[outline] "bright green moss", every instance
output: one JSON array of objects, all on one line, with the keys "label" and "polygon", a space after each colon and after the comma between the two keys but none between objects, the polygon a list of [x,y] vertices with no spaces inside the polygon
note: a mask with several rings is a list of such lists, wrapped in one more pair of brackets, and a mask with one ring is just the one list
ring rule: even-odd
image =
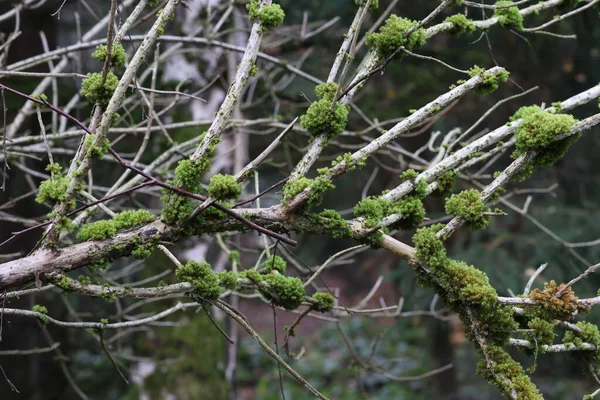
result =
[{"label": "bright green moss", "polygon": [[154,7],[158,5],[160,1],[161,0],[149,0],[148,2],[148,6],[150,7]]},{"label": "bright green moss", "polygon": [[48,203],[53,205],[57,203],[66,201],[67,197],[66,198],[67,189],[71,181],[68,177],[63,176],[58,173],[54,173],[55,176],[41,182],[38,191],[36,198],[36,202],[41,204],[44,203]]},{"label": "bright green moss", "polygon": [[184,159],[179,162],[175,170],[175,174],[178,188],[179,186],[188,190],[199,190],[200,186],[200,180],[203,174],[206,170],[206,166],[201,163],[192,161],[188,159]]},{"label": "bright green moss", "polygon": [[149,223],[155,220],[156,218],[153,214],[146,210],[128,210],[115,214],[113,220],[116,226],[117,230],[128,229]]},{"label": "bright green moss", "polygon": [[236,263],[238,265],[242,264],[241,263],[240,259],[240,255],[238,251],[234,250],[229,252],[228,257],[229,261]]},{"label": "bright green moss", "polygon": [[500,83],[507,82],[510,74],[509,72],[505,70],[500,72],[496,74],[485,72],[486,70],[476,65],[468,71],[468,72],[471,77],[482,76],[483,80],[474,90],[475,93],[480,95],[489,94],[495,92],[498,88]]},{"label": "bright green moss", "polygon": [[117,232],[117,228],[115,223],[111,220],[101,220],[95,222],[83,225],[77,235],[77,240],[81,242],[92,240],[103,240],[111,238],[115,236]]},{"label": "bright green moss", "polygon": [[[476,268],[461,261],[452,260],[447,257],[442,241],[436,234],[444,225],[439,224],[419,229],[413,237],[416,250],[417,264],[430,270],[426,273],[418,269],[421,282],[433,286],[450,311],[458,313],[466,328],[467,336],[473,339],[471,327],[476,325],[478,334],[484,337],[489,346],[485,349],[485,356],[481,355],[477,372],[487,378],[505,392],[517,391],[519,399],[541,400],[539,393],[523,370],[520,364],[514,361],[500,346],[506,344],[512,332],[518,328],[518,324],[514,321],[512,308],[499,303],[497,293],[484,273]],[[509,380],[496,380],[501,375],[505,376]]]},{"label": "bright green moss", "polygon": [[[116,68],[120,68],[124,66],[127,60],[127,56],[124,47],[120,44],[114,44],[111,47],[111,62],[112,66]],[[104,63],[106,59],[107,53],[107,45],[98,45],[95,50],[92,54],[92,57],[102,63]]]},{"label": "bright green moss", "polygon": [[386,58],[392,55],[398,48],[403,47],[410,51],[420,48],[426,43],[427,36],[423,28],[417,29],[405,38],[405,33],[418,25],[418,21],[414,21],[399,17],[396,15],[391,15],[380,29],[378,33],[373,33],[367,34],[366,44],[369,48],[376,49],[379,53],[381,57]]},{"label": "bright green moss", "polygon": [[400,178],[403,182],[414,179],[418,176],[418,173],[413,169],[409,169],[404,171],[400,174]]},{"label": "bright green moss", "polygon": [[312,304],[312,309],[319,312],[328,312],[332,310],[334,306],[335,302],[335,297],[331,293],[325,292],[317,292],[311,297],[317,302]]},{"label": "bright green moss", "polygon": [[448,22],[454,25],[452,29],[448,32],[453,36],[458,37],[466,33],[471,33],[476,30],[475,26],[472,20],[468,19],[465,15],[461,14],[456,14],[447,18],[444,22]]},{"label": "bright green moss", "polygon": [[489,223],[489,216],[483,214],[490,211],[490,210],[482,200],[479,192],[474,189],[469,189],[453,195],[448,199],[447,198],[445,207],[446,213],[455,217],[458,216],[463,217],[466,221],[471,230],[480,230],[486,228]]},{"label": "bright green moss", "polygon": [[[218,143],[217,140],[215,144],[210,146],[205,159],[195,162],[188,159],[180,160],[175,170],[175,180],[167,181],[172,185],[194,193],[198,193],[202,190],[201,181],[202,176],[210,167],[210,160]],[[173,226],[180,222],[184,221],[193,210],[192,204],[190,198],[185,196],[174,193],[169,190],[165,189],[161,198],[163,202],[163,209],[161,215],[162,220],[167,224]]]},{"label": "bright green moss", "polygon": [[319,205],[322,199],[323,194],[327,191],[335,188],[335,186],[330,179],[324,176],[319,176],[312,180],[305,177],[302,177],[294,181],[290,181],[284,186],[283,191],[284,196],[282,202],[286,204],[297,195],[310,186],[312,188],[313,192],[308,198],[306,202],[307,207],[310,207]]},{"label": "bright green moss", "polygon": [[230,175],[221,174],[217,174],[211,177],[208,187],[208,192],[210,196],[216,199],[237,199],[241,195],[242,191],[242,187],[237,181],[234,176]]},{"label": "bright green moss", "polygon": [[46,325],[50,322],[47,316],[48,311],[46,307],[45,306],[37,305],[37,304],[32,307],[32,311],[37,312],[35,313],[43,314],[37,316],[40,321],[44,324]]},{"label": "bright green moss", "polygon": [[299,278],[286,276],[273,272],[264,276],[264,280],[269,286],[269,291],[262,290],[261,293],[264,297],[276,305],[282,307],[287,310],[293,310],[300,306],[305,299],[306,295],[302,282]]},{"label": "bright green moss", "polygon": [[240,278],[239,274],[233,271],[223,271],[216,274],[220,285],[229,290],[233,290],[237,289],[238,285],[239,278]]},{"label": "bright green moss", "polygon": [[551,345],[553,342],[556,335],[554,331],[555,322],[545,320],[540,318],[534,318],[528,321],[527,327],[533,330],[533,332],[527,332],[525,335],[526,339],[533,343],[537,346],[546,345]]},{"label": "bright green moss", "polygon": [[364,218],[364,223],[367,228],[371,228],[377,226],[386,215],[389,203],[388,201],[380,197],[367,197],[355,205],[354,210],[354,216]]},{"label": "bright green moss", "polygon": [[335,238],[350,237],[352,236],[352,232],[349,226],[349,223],[344,220],[339,213],[334,210],[326,209],[320,213],[315,215],[314,223],[324,227],[326,231],[330,236]]},{"label": "bright green moss", "polygon": [[287,262],[283,258],[274,255],[266,259],[263,263],[263,268],[261,272],[264,274],[268,274],[275,271],[279,272],[280,274],[284,274],[287,268]]},{"label": "bright green moss", "polygon": [[577,327],[579,327],[581,331],[580,333],[576,333],[570,330],[567,330],[563,339],[563,343],[572,343],[581,348],[583,342],[592,344],[600,347],[600,332],[597,325],[585,321],[581,321],[576,323]]},{"label": "bright green moss", "polygon": [[301,126],[313,135],[327,134],[329,139],[335,137],[344,131],[347,123],[349,112],[349,108],[334,100],[337,89],[337,84],[333,83],[329,83],[316,86],[315,90],[318,100],[313,102],[309,107],[304,115],[301,116],[300,121]]},{"label": "bright green moss", "polygon": [[[103,240],[114,237],[119,230],[128,229],[154,221],[155,217],[149,212],[145,210],[130,210],[118,213],[110,220],[103,220],[88,224],[83,225],[77,236],[78,241],[97,240]],[[147,258],[143,255],[149,256],[148,252],[154,248],[140,246],[137,251],[137,255],[142,258]]]},{"label": "bright green moss", "polygon": [[[495,9],[493,17],[498,19],[498,23],[502,26],[509,28],[513,28],[519,31],[523,31],[523,16],[521,15],[517,6],[512,7]],[[513,1],[508,1],[502,0],[495,3],[496,6],[507,6],[513,4]]]},{"label": "bright green moss", "polygon": [[216,300],[220,294],[219,280],[209,264],[194,261],[191,261],[177,268],[175,272],[179,281],[188,282],[192,284],[194,292],[204,299],[211,300]]},{"label": "bright green moss", "polygon": [[[388,214],[401,214],[402,218],[390,226],[391,228],[396,229],[411,230],[417,228],[423,220],[426,213],[421,198],[417,195],[408,195],[397,201],[390,204],[386,211]],[[420,180],[420,182],[424,182],[424,180]]]},{"label": "bright green moss", "polygon": [[571,128],[578,121],[569,114],[555,114],[539,109],[536,111],[532,111],[522,117],[523,121],[516,129],[516,151],[514,157],[518,157],[521,154],[526,152],[545,148],[555,141],[558,136],[570,132]]},{"label": "bright green moss", "polygon": [[259,70],[258,69],[257,65],[254,62],[251,66],[249,73],[250,74],[248,75],[253,77],[257,75]]},{"label": "bright green moss", "polygon": [[259,0],[250,0],[246,7],[249,14],[249,19],[253,22],[261,24],[261,34],[271,29],[278,27],[283,21],[285,17],[285,13],[278,4],[272,4],[268,6],[263,6],[261,9],[261,4]]},{"label": "bright green moss", "polygon": [[436,197],[443,197],[447,196],[451,194],[454,187],[455,177],[456,176],[455,172],[451,170],[445,173],[438,178],[438,186],[431,194]]},{"label": "bright green moss", "polygon": [[262,282],[263,281],[263,277],[257,270],[253,269],[248,269],[243,271],[239,274],[240,278],[245,278],[256,284],[258,284]]},{"label": "bright green moss", "polygon": [[96,138],[96,134],[91,134],[86,136],[85,144],[87,151],[88,156],[95,158],[100,158],[107,153],[110,146],[110,141],[105,137],[101,146],[96,146],[93,144]]},{"label": "bright green moss", "polygon": [[48,96],[43,93],[35,93],[37,94],[33,94],[32,97],[46,103],[48,102]]},{"label": "bright green moss", "polygon": [[102,73],[88,73],[87,78],[82,82],[81,94],[90,101],[98,104],[104,107],[108,104],[119,82],[119,78],[112,72],[108,72],[105,83],[101,87],[102,77]]},{"label": "bright green moss", "polygon": [[[379,0],[371,0],[370,4],[368,9],[371,11],[378,9],[379,5]],[[355,0],[355,4],[361,6],[363,6],[368,1],[364,0]]]},{"label": "bright green moss", "polygon": [[[491,346],[485,349],[485,356],[481,356],[477,366],[477,372],[491,383],[499,388],[505,395],[509,395],[512,391],[516,391],[518,400],[544,400],[536,387],[525,373],[522,367],[518,362],[514,361],[506,351],[499,346]],[[500,376],[506,379],[500,380],[496,380]],[[486,359],[490,360],[489,364]]]},{"label": "bright green moss", "polygon": [[283,190],[284,197],[283,198],[283,204],[288,204],[286,203],[311,185],[313,181],[305,177],[301,177],[294,181],[290,181],[284,185]]},{"label": "bright green moss", "polygon": [[425,210],[421,200],[418,196],[412,195],[407,195],[398,201],[391,202],[381,197],[369,197],[364,199],[354,207],[354,216],[364,218],[366,228],[372,228],[378,225],[382,219],[392,214],[401,214],[402,218],[393,224],[391,228],[398,228],[407,230],[416,228],[422,221],[425,215]]},{"label": "bright green moss", "polygon": [[522,108],[516,112],[510,121],[522,118],[521,124],[517,127],[515,132],[516,138],[516,148],[512,155],[515,158],[528,151],[536,151],[537,154],[527,167],[522,170],[515,178],[521,180],[528,178],[533,172],[535,167],[545,167],[553,165],[566,154],[572,143],[576,141],[582,135],[578,133],[558,141],[555,139],[561,135],[569,133],[577,120],[570,115],[566,114],[554,114],[544,110],[536,106],[531,106]]}]

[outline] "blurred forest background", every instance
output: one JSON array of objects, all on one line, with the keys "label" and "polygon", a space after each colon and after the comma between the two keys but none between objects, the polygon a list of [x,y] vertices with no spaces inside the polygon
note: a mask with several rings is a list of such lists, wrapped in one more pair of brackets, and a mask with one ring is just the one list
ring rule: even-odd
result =
[{"label": "blurred forest background", "polygon": [[[416,312],[413,316],[396,319],[356,317],[337,323],[306,319],[297,329],[291,350],[304,356],[289,362],[310,382],[334,399],[498,399],[501,395],[475,372],[476,356],[457,319],[440,319]],[[502,206],[509,216],[494,219],[487,230],[475,234],[463,229],[447,243],[451,257],[474,263],[487,273],[500,295],[520,292],[535,269],[542,263],[548,263],[543,280],[568,281],[586,268],[561,241],[580,242],[600,238],[600,131],[596,127],[575,143],[565,158],[554,167],[537,171],[529,181],[509,187],[509,198],[521,207],[528,195],[534,196],[526,217]],[[169,318],[172,323],[129,331],[110,344],[120,365],[131,372],[131,384],[124,383],[97,342],[84,332],[48,327],[46,333],[58,342],[73,378],[90,399],[229,399],[233,395],[225,376],[227,343],[202,312]],[[503,124],[520,106],[560,101],[600,82],[600,25],[596,10],[566,20],[552,31],[577,35],[577,39],[562,39],[545,35],[515,33],[500,27],[458,38],[437,34],[419,53],[435,56],[458,68],[502,66],[511,72],[511,80],[491,96],[468,96],[437,120],[431,130],[466,129],[499,100],[538,85],[540,89],[499,107],[480,129],[492,129]],[[355,13],[354,1],[279,0],[287,15],[283,27],[267,35],[261,51],[296,65],[324,80]],[[434,62],[407,57],[389,64],[384,74],[372,77],[354,101],[372,120],[384,121],[402,117],[445,91],[462,76]],[[369,250],[355,254],[349,262],[328,271],[322,278],[329,287],[340,288],[340,303],[353,304],[365,296],[381,275],[384,280],[369,305],[394,304],[403,296],[405,311],[429,310],[435,293],[419,287],[408,264],[384,252]],[[221,76],[199,96],[208,100],[208,105],[183,100],[168,116],[171,122],[208,119],[227,88],[227,52],[198,44],[172,58],[159,73],[159,89],[172,89],[188,77],[183,87],[188,93],[208,85],[207,76]],[[51,49],[76,43],[79,28],[84,32],[108,12],[108,2],[66,1],[59,15],[51,16],[63,2],[55,0],[21,14],[21,35],[12,46],[7,65],[44,51],[39,32],[43,32]],[[0,375],[0,399],[78,399],[53,352],[34,355],[0,356],[0,365],[21,394],[14,393]],[[272,65],[260,60],[257,67],[266,74],[250,86],[254,97],[242,102],[241,113],[248,118],[268,117],[288,121],[303,113],[307,103],[300,93],[312,96],[314,84],[301,78],[285,76]],[[239,347],[234,399],[281,399],[277,366],[250,337],[243,338]],[[578,365],[576,355],[540,355],[533,378],[548,399],[575,399],[593,390],[595,383]],[[12,300],[11,306],[45,304],[56,318],[114,318],[135,300],[111,302],[47,291],[28,299]],[[389,159],[374,159],[356,175],[338,180],[335,195],[326,195],[323,207],[350,212],[371,174],[378,171],[369,191],[376,194],[398,182],[398,165]],[[1,349],[46,347],[47,342],[36,321],[15,316],[3,319]],[[300,157],[306,139],[290,136],[285,146],[261,167],[261,187],[280,181]],[[293,259],[312,267],[354,243],[322,237],[300,237]],[[188,1],[190,10],[179,7],[174,25],[167,29],[178,34],[189,34],[189,26],[203,26],[222,1]],[[256,300],[242,300],[241,309],[270,344],[273,340],[273,314],[271,308]],[[358,365],[356,354],[397,376],[414,376],[451,363],[454,367],[427,378],[397,383]],[[277,132],[266,125],[239,129],[238,133],[247,135],[249,157],[258,154]],[[223,257],[211,237],[180,244],[179,253],[183,258],[208,250],[205,258],[213,263]],[[399,0],[393,13],[416,20],[425,16],[440,2]],[[0,205],[31,191],[23,174],[13,167],[6,191],[0,193]],[[158,252],[130,277],[138,281],[163,272],[168,261]],[[30,197],[18,203],[16,211],[23,218],[43,220],[48,210]],[[39,238],[38,231],[5,245],[1,253],[28,252]],[[99,68],[87,51],[72,59],[67,71],[83,73]],[[39,79],[0,76],[1,83],[31,94]],[[112,162],[96,167],[98,184],[109,186],[120,173]],[[61,105],[80,89],[81,79],[61,79],[59,94]],[[283,381],[287,399],[311,398],[308,392],[286,376]],[[301,30],[305,11],[312,30],[339,16],[336,22],[317,35],[302,39]],[[580,297],[595,295],[600,279],[593,275],[577,285]],[[174,129],[168,133],[178,143],[197,135],[198,127]],[[590,264],[600,262],[600,245],[576,249]],[[427,142],[428,134],[399,140],[399,144],[412,151]],[[0,219],[0,242],[23,226]],[[135,151],[142,137],[128,136],[119,144],[122,153]],[[276,323],[279,337],[295,317],[278,311]],[[24,101],[12,95],[6,97],[10,122]],[[434,199],[425,204],[430,218],[435,219],[443,203]],[[352,111],[348,130],[359,131],[367,125]],[[382,0],[379,10],[369,14],[365,26],[370,26],[391,2]],[[19,135],[40,130],[33,114]],[[548,19],[548,14],[526,18],[527,26],[536,26]],[[12,20],[0,22],[0,32],[7,35],[15,28]],[[156,311],[159,306],[150,302],[138,306],[141,313]],[[92,107],[82,102],[75,112],[85,118]],[[26,159],[26,164],[43,170],[43,160]],[[158,211],[158,199],[138,206]],[[599,311],[595,308],[587,320],[600,324]],[[16,2],[1,0],[0,15]],[[150,18],[131,33],[146,32]],[[452,8],[435,19],[439,22],[458,9]],[[472,187],[470,182],[459,181],[456,190]],[[137,44],[124,40],[125,50],[132,51]],[[590,114],[592,103],[574,113]],[[252,262],[253,253],[242,254],[242,262]],[[168,283],[176,281],[173,273],[160,278]],[[155,143],[154,154],[159,154],[166,148]],[[48,71],[47,63],[31,70]],[[238,11],[247,24],[242,2]],[[56,155],[65,165],[70,156]],[[231,160],[221,167],[231,172]],[[217,40],[235,40],[225,34]],[[173,43],[161,43],[163,51]],[[243,247],[244,237],[235,240]]]}]

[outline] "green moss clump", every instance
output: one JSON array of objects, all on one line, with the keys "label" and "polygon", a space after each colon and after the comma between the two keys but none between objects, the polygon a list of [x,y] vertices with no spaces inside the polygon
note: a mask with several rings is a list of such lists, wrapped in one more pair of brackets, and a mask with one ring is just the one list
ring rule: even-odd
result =
[{"label": "green moss clump", "polygon": [[[485,351],[485,356],[482,354],[477,366],[477,373],[488,379],[489,382],[497,386],[503,393],[507,395],[512,391],[516,391],[518,400],[544,400],[536,387],[525,373],[520,363],[513,360],[508,353],[499,346],[490,346]],[[497,375],[501,375],[507,379],[500,381],[496,380]],[[487,359],[491,360],[488,364]]]},{"label": "green moss clump", "polygon": [[337,84],[333,83],[328,83],[316,86],[315,90],[318,100],[313,102],[309,107],[304,115],[301,116],[300,121],[301,126],[315,136],[322,134],[327,134],[328,139],[334,138],[345,130],[349,113],[348,107],[343,105],[337,101],[335,101],[335,97],[337,89]]},{"label": "green moss clump", "polygon": [[[46,180],[41,182],[38,191],[36,198],[36,202],[41,204],[44,203],[48,203],[53,205],[57,203],[66,201],[67,197],[66,196],[67,190],[71,181],[68,177],[61,175],[59,171],[57,174],[56,169],[53,173],[54,176]],[[75,202],[72,200],[71,208],[75,206]],[[47,167],[51,169],[51,166]]]},{"label": "green moss clump", "polygon": [[[111,62],[112,66],[116,68],[120,68],[124,66],[127,60],[127,56],[124,47],[120,44],[114,44],[111,47]],[[92,54],[92,57],[102,63],[104,63],[106,59],[107,53],[107,45],[98,45],[95,50]]]},{"label": "green moss clump", "polygon": [[314,216],[314,223],[324,227],[326,231],[330,236],[335,238],[350,237],[352,236],[352,232],[349,226],[349,223],[345,221],[337,211],[329,209],[327,209]]},{"label": "green moss clump", "polygon": [[579,327],[581,331],[580,333],[576,333],[570,330],[566,331],[565,335],[562,341],[564,343],[572,343],[579,347],[581,347],[584,342],[592,344],[600,347],[600,332],[597,325],[585,321],[581,321],[576,323],[577,327]]},{"label": "green moss clump", "polygon": [[573,116],[566,114],[555,114],[539,109],[534,108],[522,117],[523,121],[516,129],[516,151],[514,155],[515,158],[528,151],[537,150],[546,148],[555,141],[558,136],[569,132],[573,126],[577,121]]},{"label": "green moss clump", "polygon": [[104,108],[107,106],[111,98],[119,83],[119,78],[112,72],[108,72],[104,85],[101,87],[102,77],[102,73],[87,73],[88,78],[84,79],[82,84],[81,93],[85,98],[92,102],[100,105]]},{"label": "green moss clump", "polygon": [[[450,309],[458,313],[464,321],[466,326],[470,326],[470,319],[476,319],[479,333],[486,335],[488,342],[498,344],[505,344],[508,340],[510,333],[518,327],[512,316],[512,309],[499,303],[497,293],[484,273],[476,268],[461,261],[452,260],[448,258],[442,242],[436,235],[443,225],[432,225],[434,226],[419,229],[412,238],[416,248],[415,258],[430,270],[429,274],[420,273],[421,283],[432,285]],[[469,308],[470,312],[466,314],[465,309]]]},{"label": "green moss clump", "polygon": [[115,214],[113,220],[116,225],[117,230],[128,229],[146,224],[152,222],[157,218],[153,214],[146,210],[128,210]]},{"label": "green moss clump", "polygon": [[400,178],[403,182],[414,179],[418,176],[418,173],[413,169],[409,169],[404,171],[400,174]]},{"label": "green moss clump", "polygon": [[[77,236],[78,241],[99,240],[103,240],[114,237],[119,230],[132,228],[149,223],[155,220],[155,216],[146,210],[130,210],[118,213],[110,220],[103,220],[83,225]],[[148,252],[154,249],[142,246],[137,252],[138,256],[144,259],[143,255],[146,254],[149,256]]]},{"label": "green moss clump", "polygon": [[537,154],[529,164],[514,177],[518,180],[523,180],[529,177],[533,172],[536,167],[545,167],[553,165],[566,154],[572,143],[576,141],[582,135],[578,133],[557,141],[556,138],[571,131],[572,126],[578,121],[570,115],[564,114],[554,114],[544,110],[537,106],[530,106],[519,109],[510,119],[512,121],[522,118],[521,124],[516,129],[516,149],[512,155],[515,158],[528,151],[536,151]]},{"label": "green moss clump", "polygon": [[264,276],[264,280],[269,286],[269,291],[261,290],[261,294],[275,305],[280,306],[287,310],[293,310],[300,306],[305,299],[306,295],[302,282],[299,278],[293,277],[288,277],[275,272],[273,272]]},{"label": "green moss clump", "polygon": [[232,290],[237,289],[238,285],[238,281],[240,277],[239,274],[233,271],[223,271],[216,274],[220,285],[227,289]]},{"label": "green moss clump", "polygon": [[240,196],[242,192],[242,188],[240,184],[236,181],[235,177],[231,175],[221,174],[217,174],[211,177],[208,187],[208,192],[210,196],[216,199],[236,199]]},{"label": "green moss clump", "polygon": [[246,7],[249,14],[249,19],[253,22],[261,24],[261,34],[271,29],[278,27],[283,21],[285,17],[285,14],[281,7],[277,4],[273,4],[261,7],[261,4],[259,0],[250,0]]},{"label": "green moss clump", "polygon": [[214,272],[209,264],[194,261],[191,261],[177,268],[175,272],[178,279],[180,281],[188,282],[192,284],[194,292],[204,299],[211,300],[215,300],[219,298],[220,292],[219,281],[218,276]]},{"label": "green moss clump", "polygon": [[471,33],[476,30],[475,26],[472,20],[468,19],[465,15],[461,14],[456,14],[447,18],[444,22],[448,22],[454,25],[452,29],[448,32],[453,36],[458,37],[466,33]]},{"label": "green moss clump", "polygon": [[536,301],[537,305],[529,310],[535,315],[546,320],[567,320],[571,319],[576,311],[583,311],[585,308],[579,305],[578,298],[570,287],[564,290],[559,298],[555,295],[564,288],[564,284],[557,285],[555,281],[552,280],[544,284],[544,290],[535,289],[531,291],[529,298]]},{"label": "green moss clump", "polygon": [[41,101],[45,103],[49,102],[48,101],[48,96],[43,93],[35,93],[37,94],[33,94],[32,97]]},{"label": "green moss clump", "polygon": [[393,228],[398,228],[407,230],[416,228],[422,221],[425,216],[425,210],[421,200],[418,195],[408,195],[395,202],[391,202],[381,197],[367,197],[357,204],[354,208],[354,213],[355,217],[363,217],[366,228],[372,228],[377,226],[386,217],[392,214],[401,214],[402,218],[391,226]]},{"label": "green moss clump", "polygon": [[138,259],[145,259],[150,257],[153,253],[156,248],[156,244],[152,243],[149,243],[145,244],[141,244],[135,247],[131,254],[134,257]]},{"label": "green moss clump", "polygon": [[305,177],[301,177],[294,181],[287,182],[283,188],[283,193],[284,195],[283,200],[283,204],[287,204],[287,202],[303,191],[310,186],[314,182],[310,179]]},{"label": "green moss clump", "polygon": [[228,257],[229,261],[236,263],[239,265],[241,264],[240,258],[240,254],[238,251],[234,250],[229,252]]},{"label": "green moss clump", "polygon": [[313,193],[307,198],[306,205],[308,208],[319,205],[322,200],[323,194],[327,191],[335,188],[335,186],[330,179],[324,176],[318,176],[317,178],[313,179],[302,177],[294,181],[289,181],[284,185],[283,190],[284,197],[281,203],[286,204],[293,198],[307,188],[311,186]]},{"label": "green moss clump", "polygon": [[468,71],[468,72],[471,77],[479,76],[483,76],[483,82],[478,85],[474,90],[475,93],[481,95],[489,94],[495,92],[498,88],[500,83],[507,82],[510,74],[508,71],[502,71],[495,75],[484,71],[486,70],[476,65]]},{"label": "green moss clump", "polygon": [[267,274],[277,270],[280,274],[284,274],[287,268],[287,262],[283,258],[274,255],[270,257],[263,262],[263,270],[261,271],[263,274]]},{"label": "green moss clump", "polygon": [[[215,152],[217,141],[208,149],[206,159],[195,162],[188,159],[180,160],[175,170],[175,179],[167,182],[175,186],[181,188],[193,193],[198,193],[202,190],[201,181],[202,176],[210,167],[210,159]],[[180,222],[184,221],[193,210],[190,198],[185,196],[174,193],[169,190],[165,189],[161,198],[163,202],[163,209],[161,215],[162,220],[167,224],[173,226]]]},{"label": "green moss clump", "polygon": [[[517,6],[513,6],[515,7],[499,8],[495,9],[493,17],[498,19],[498,23],[502,26],[509,28],[513,28],[521,32],[524,29],[523,24],[523,16],[521,15]],[[507,6],[513,4],[513,1],[508,1],[502,0],[495,3],[496,6]]]},{"label": "green moss clump", "polygon": [[474,189],[469,189],[453,195],[448,200],[447,198],[445,207],[446,213],[455,217],[460,216],[464,218],[471,230],[480,230],[486,228],[490,221],[489,216],[483,214],[490,211],[490,210],[482,200],[479,192]]},{"label": "green moss clump", "polygon": [[533,329],[533,332],[527,332],[525,335],[526,339],[538,346],[545,345],[551,345],[553,342],[556,335],[554,332],[555,323],[550,321],[545,320],[537,317],[530,320],[527,325],[529,329]]},{"label": "green moss clump", "polygon": [[335,297],[331,293],[325,292],[317,292],[311,297],[317,302],[312,304],[312,309],[319,312],[327,312],[332,311],[335,303]]},{"label": "green moss clump", "polygon": [[[425,216],[425,209],[419,194],[417,195],[407,195],[398,201],[391,203],[387,211],[388,214],[401,214],[402,218],[390,226],[391,228],[396,229],[411,230],[417,228],[423,220]],[[420,182],[425,182],[424,180],[420,180]],[[426,190],[426,183],[425,188]]]},{"label": "green moss clump", "polygon": [[48,311],[46,307],[45,306],[37,305],[37,304],[32,307],[32,311],[43,315],[38,315],[39,320],[44,324],[46,325],[50,322],[47,316]]},{"label": "green moss clump", "polygon": [[254,62],[251,66],[249,73],[250,74],[248,75],[253,77],[257,75],[259,70],[258,69],[257,65]]},{"label": "green moss clump", "polygon": [[[371,11],[378,9],[379,5],[379,0],[372,0],[370,4],[368,9]],[[365,3],[366,5],[366,0],[355,0],[355,4],[361,6],[363,6]]]},{"label": "green moss clump", "polygon": [[388,201],[380,197],[367,197],[355,205],[354,210],[354,216],[364,218],[364,223],[367,228],[372,228],[378,225],[385,216],[389,205]]},{"label": "green moss clump", "polygon": [[438,178],[438,186],[431,194],[436,197],[443,197],[447,196],[451,194],[454,187],[456,173],[452,170],[445,173]]},{"label": "green moss clump", "polygon": [[239,274],[240,278],[245,278],[256,284],[260,284],[263,280],[263,275],[260,274],[257,270],[253,269],[248,269],[243,271]]},{"label": "green moss clump", "polygon": [[96,146],[93,144],[96,138],[96,134],[91,134],[86,136],[85,144],[87,151],[88,156],[92,158],[100,158],[107,153],[110,146],[110,141],[105,137],[101,146]]},{"label": "green moss clump", "polygon": [[418,25],[418,21],[414,21],[396,16],[392,14],[386,21],[384,25],[380,28],[379,33],[373,33],[367,34],[366,44],[369,48],[376,49],[379,53],[381,57],[386,58],[391,56],[398,48],[403,47],[410,51],[420,48],[426,43],[427,37],[426,33],[423,28],[417,29],[405,38],[405,33]]},{"label": "green moss clump", "polygon": [[154,7],[158,5],[160,1],[161,0],[149,0],[148,2],[148,6],[150,7]]},{"label": "green moss clump", "polygon": [[103,240],[111,238],[115,236],[117,231],[117,228],[115,224],[112,220],[101,220],[95,222],[83,225],[77,235],[77,240],[81,242],[91,240]]}]

